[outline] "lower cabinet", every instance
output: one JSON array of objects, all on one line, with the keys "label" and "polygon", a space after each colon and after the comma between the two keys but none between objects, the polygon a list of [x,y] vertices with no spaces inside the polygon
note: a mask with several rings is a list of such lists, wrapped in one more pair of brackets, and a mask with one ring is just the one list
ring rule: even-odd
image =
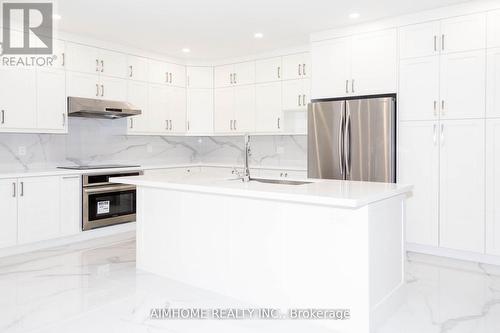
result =
[{"label": "lower cabinet", "polygon": [[406,226],[406,241],[408,242],[438,247],[439,243],[439,161],[438,122],[430,121],[413,121],[411,122],[401,122],[399,129],[400,133],[399,138],[398,159],[399,163],[398,182],[404,184],[410,184],[414,186],[411,197],[407,199],[406,208],[407,213]]},{"label": "lower cabinet", "polygon": [[60,227],[60,188],[59,177],[35,177],[31,178],[18,179],[18,243],[22,244],[54,238],[59,235]]},{"label": "lower cabinet", "polygon": [[0,210],[0,223],[2,232],[0,232],[0,248],[5,247],[12,246],[17,243],[17,179],[0,179],[0,202],[2,207]]},{"label": "lower cabinet", "polygon": [[399,139],[399,183],[414,184],[414,191],[407,203],[407,218],[406,237],[408,242],[457,250],[479,253],[484,253],[485,239],[484,240],[485,224],[484,195],[485,189],[484,120],[478,119],[469,120],[421,121],[400,122]]},{"label": "lower cabinet", "polygon": [[500,255],[500,119],[488,119],[486,122],[486,204],[486,253],[492,255]]},{"label": "lower cabinet", "polygon": [[77,234],[81,230],[80,225],[81,206],[80,202],[81,176],[76,175],[72,176],[63,176],[31,177],[12,179],[0,179],[0,201],[2,205],[0,212],[0,223],[2,227],[2,233],[0,233],[0,248],[29,243]]}]

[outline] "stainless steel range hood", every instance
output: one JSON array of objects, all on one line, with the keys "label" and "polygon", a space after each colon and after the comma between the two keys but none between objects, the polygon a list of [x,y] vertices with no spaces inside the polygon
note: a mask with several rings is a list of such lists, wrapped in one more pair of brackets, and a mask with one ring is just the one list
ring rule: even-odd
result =
[{"label": "stainless steel range hood", "polygon": [[98,118],[111,119],[115,119],[132,116],[140,115],[142,111],[127,102],[126,102],[92,99],[76,97],[68,97],[68,116],[73,117]]}]

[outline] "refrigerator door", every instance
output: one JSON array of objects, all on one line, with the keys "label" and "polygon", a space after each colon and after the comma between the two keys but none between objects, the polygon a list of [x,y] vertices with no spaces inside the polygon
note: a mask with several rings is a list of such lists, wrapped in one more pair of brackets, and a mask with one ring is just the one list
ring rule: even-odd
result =
[{"label": "refrigerator door", "polygon": [[345,119],[345,101],[336,101],[332,102],[320,102],[309,104],[308,115],[308,178],[333,179],[344,179],[345,171],[343,160],[343,143]]},{"label": "refrigerator door", "polygon": [[396,183],[396,129],[395,98],[373,98],[371,99],[350,100],[346,102],[346,129],[344,139],[345,154],[344,158],[346,166],[346,180]]}]

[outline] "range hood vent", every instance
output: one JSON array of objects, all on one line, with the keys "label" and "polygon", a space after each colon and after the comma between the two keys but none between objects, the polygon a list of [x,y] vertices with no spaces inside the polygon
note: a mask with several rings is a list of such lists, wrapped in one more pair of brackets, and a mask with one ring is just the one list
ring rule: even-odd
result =
[{"label": "range hood vent", "polygon": [[114,101],[73,97],[68,97],[68,116],[73,117],[95,118],[108,119],[117,119],[125,117],[140,115],[142,111],[127,102]]}]

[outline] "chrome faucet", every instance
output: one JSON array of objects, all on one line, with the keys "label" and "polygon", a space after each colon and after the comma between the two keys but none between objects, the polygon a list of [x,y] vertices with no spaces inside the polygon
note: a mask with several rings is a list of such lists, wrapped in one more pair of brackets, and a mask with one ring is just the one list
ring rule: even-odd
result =
[{"label": "chrome faucet", "polygon": [[250,140],[250,136],[247,134],[245,134],[245,146],[244,165],[244,173],[242,179],[243,182],[249,182],[251,179],[250,175],[249,160],[250,155],[251,157]]}]

